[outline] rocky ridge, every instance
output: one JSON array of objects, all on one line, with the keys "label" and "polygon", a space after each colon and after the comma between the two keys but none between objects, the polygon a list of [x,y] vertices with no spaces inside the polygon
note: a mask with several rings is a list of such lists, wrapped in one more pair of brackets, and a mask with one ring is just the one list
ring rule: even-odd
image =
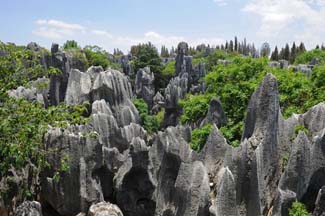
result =
[{"label": "rocky ridge", "polygon": [[[234,215],[288,215],[288,207],[296,200],[306,202],[308,210],[314,210],[314,215],[324,214],[325,156],[325,104],[321,103],[311,108],[308,112],[285,119],[281,115],[277,79],[271,74],[267,75],[252,95],[248,105],[244,130],[240,146],[236,148],[229,145],[219,129],[227,120],[219,100],[215,98],[211,101],[209,111],[204,121],[212,123],[213,128],[202,151],[197,153],[190,148],[191,130],[189,126],[181,126],[178,121],[182,111],[177,100],[185,98],[186,93],[195,88],[204,91],[203,85],[198,87],[198,80],[205,75],[204,64],[200,63],[193,71],[192,59],[187,54],[187,43],[181,43],[178,47],[178,54],[176,58],[176,74],[166,88],[163,96],[158,92],[156,96],[152,84],[154,77],[147,68],[137,72],[134,92],[131,82],[126,75],[116,70],[93,67],[86,70],[80,65],[71,67],[72,63],[54,44],[52,48],[52,63],[63,69],[63,74],[51,76],[49,91],[49,104],[56,104],[63,101],[68,104],[80,104],[88,100],[91,105],[91,121],[86,125],[72,126],[66,129],[50,128],[44,136],[45,150],[58,149],[49,156],[50,167],[40,173],[41,191],[41,203],[25,201],[16,210],[17,215],[42,215],[41,207],[49,206],[57,215],[122,215],[131,216],[146,215],[177,216]],[[159,104],[165,108],[165,123],[166,129],[155,134],[149,134],[140,125],[140,116],[131,99],[136,95],[145,99],[153,108]],[[59,174],[59,180],[55,171],[59,169],[60,161],[68,157],[69,170]],[[11,94],[28,98],[40,94],[34,91],[25,95],[21,89]],[[296,135],[294,129],[299,124],[308,129],[308,135],[301,131]],[[287,165],[282,159],[288,155]]]}]

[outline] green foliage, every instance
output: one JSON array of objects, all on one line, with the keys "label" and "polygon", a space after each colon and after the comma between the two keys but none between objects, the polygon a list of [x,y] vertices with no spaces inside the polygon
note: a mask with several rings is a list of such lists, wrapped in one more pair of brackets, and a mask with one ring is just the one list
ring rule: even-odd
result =
[{"label": "green foliage", "polygon": [[190,145],[192,149],[199,152],[202,149],[206,142],[208,137],[211,132],[213,127],[212,126],[211,124],[207,124],[201,128],[194,129],[192,132],[191,137],[191,141]]},{"label": "green foliage", "polygon": [[297,56],[295,60],[295,64],[309,64],[314,58],[318,58],[320,61],[324,63],[325,61],[325,51],[320,49],[315,49],[310,51],[304,52]]},{"label": "green foliage", "polygon": [[171,77],[175,74],[176,68],[175,70],[175,65],[176,61],[174,60],[172,61],[171,61],[165,65],[165,67],[162,72],[162,75],[166,77],[170,76]]},{"label": "green foliage", "polygon": [[256,59],[235,57],[233,60],[233,64],[226,66],[220,65],[214,68],[212,72],[208,73],[205,79],[208,87],[207,94],[219,96],[224,110],[228,119],[228,125],[221,130],[233,146],[237,146],[241,137],[243,127],[243,123],[247,105],[252,94],[264,76],[264,71],[268,61],[264,58]]},{"label": "green foliage", "polygon": [[33,80],[43,76],[47,76],[54,71],[52,70],[46,70],[40,63],[41,53],[35,53],[31,50],[27,50],[25,46],[17,46],[13,44],[6,44],[0,43],[0,50],[7,54],[0,56],[0,83],[2,91],[16,88],[19,86],[24,86],[31,80]]},{"label": "green foliage", "polygon": [[84,51],[88,60],[89,65],[96,66],[102,66],[104,70],[105,69],[108,67],[109,63],[108,57],[108,53],[107,53],[100,48],[96,49],[98,48],[93,46],[88,46],[86,47],[85,47]]},{"label": "green foliage", "polygon": [[207,63],[207,58],[193,58],[192,63],[194,66],[199,64],[201,61],[203,63]]},{"label": "green foliage", "polygon": [[40,104],[36,103],[30,103],[25,100],[16,100],[6,97],[8,98],[1,98],[5,101],[0,108],[0,132],[2,135],[0,138],[0,171],[2,175],[6,174],[11,165],[12,166],[18,169],[25,166],[29,160],[39,167],[45,166],[46,160],[46,153],[43,148],[42,143],[42,136],[47,131],[49,126],[65,128],[72,124],[86,124],[89,120],[83,116],[88,116],[88,110],[89,104],[74,106],[64,104],[46,109]]},{"label": "green foliage", "polygon": [[194,95],[188,94],[184,100],[180,100],[179,103],[183,108],[183,113],[180,119],[180,120],[182,124],[195,122],[206,116],[206,115],[208,111],[210,101],[213,95],[212,94]]},{"label": "green foliage", "polygon": [[303,131],[307,136],[310,134],[310,131],[302,125],[298,125],[296,126],[295,127],[295,131],[294,129],[295,134],[295,138],[299,133],[299,131]]},{"label": "green foliage", "polygon": [[153,71],[155,78],[154,84],[155,84],[156,91],[157,90],[166,86],[168,81],[169,80],[162,75],[163,67],[162,61],[159,56],[157,49],[150,43],[147,44],[140,44],[134,48],[132,49],[135,49],[134,53],[136,58],[133,62],[134,70],[137,71],[142,68],[149,66],[152,73]]},{"label": "green foliage", "polygon": [[148,111],[148,106],[146,102],[142,99],[139,99],[137,98],[133,100],[133,102],[135,106],[138,110],[143,124],[143,127],[150,133],[157,132],[159,129],[161,125],[161,123],[163,119],[162,115],[165,113],[161,112],[156,115],[150,115]]},{"label": "green foliage", "polygon": [[112,62],[108,59],[108,52],[107,52],[98,46],[86,46],[84,49],[85,54],[88,61],[88,64],[92,66],[102,66],[104,70],[109,67],[113,68],[114,69],[121,70],[121,69],[119,65]]},{"label": "green foliage", "polygon": [[68,40],[64,43],[63,48],[64,50],[75,49],[80,49],[80,48],[77,42],[73,40]]},{"label": "green foliage", "polygon": [[215,66],[217,65],[217,61],[220,60],[224,60],[230,57],[230,55],[226,52],[222,50],[216,50],[214,53],[210,54],[207,58],[207,69],[210,70]]},{"label": "green foliage", "polygon": [[282,157],[282,161],[281,166],[282,172],[284,172],[289,160],[289,155],[285,154],[287,155],[285,155]]},{"label": "green foliage", "polygon": [[292,216],[311,216],[312,214],[307,211],[305,205],[303,203],[297,202],[293,202],[291,208],[289,210],[289,215]]}]

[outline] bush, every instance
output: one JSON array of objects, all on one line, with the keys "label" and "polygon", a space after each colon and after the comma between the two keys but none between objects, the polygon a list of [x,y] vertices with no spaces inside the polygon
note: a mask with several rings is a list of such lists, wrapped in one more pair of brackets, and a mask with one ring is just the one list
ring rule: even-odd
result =
[{"label": "bush", "polygon": [[139,112],[142,122],[144,128],[150,133],[157,132],[159,129],[161,125],[163,118],[161,118],[161,115],[163,115],[163,112],[161,112],[156,115],[149,115],[147,103],[142,99],[134,99],[133,102]]},{"label": "bush", "polygon": [[180,116],[180,120],[182,124],[189,123],[193,123],[206,116],[207,113],[209,108],[209,104],[211,99],[213,95],[207,94],[206,96],[205,94],[199,95],[194,95],[188,94],[184,100],[180,100],[179,103],[183,108],[183,113],[181,117]]},{"label": "bush", "polygon": [[192,149],[199,152],[200,151],[201,151],[205,144],[207,140],[207,139],[211,132],[213,127],[212,126],[211,124],[207,124],[201,128],[194,129],[191,134],[191,141],[190,145]]},{"label": "bush", "polygon": [[165,66],[165,67],[162,72],[162,75],[166,77],[171,77],[175,74],[176,68],[175,70],[175,65],[176,61],[175,60],[168,62]]},{"label": "bush", "polygon": [[309,64],[314,58],[318,58],[320,61],[324,63],[325,61],[325,51],[319,49],[315,49],[310,51],[304,52],[296,57],[295,62],[295,64]]},{"label": "bush", "polygon": [[2,120],[0,123],[0,132],[2,135],[0,139],[0,166],[0,171],[2,175],[6,174],[11,166],[12,166],[18,169],[25,166],[29,160],[39,167],[43,166],[46,161],[46,154],[42,146],[42,136],[47,131],[49,126],[64,128],[71,124],[84,124],[88,122],[88,118],[83,117],[88,115],[88,109],[89,104],[74,106],[63,104],[46,109],[40,104],[36,103],[30,103],[25,100],[17,100],[6,97],[8,98],[3,98],[5,101],[0,108],[0,117]]},{"label": "bush", "polygon": [[135,56],[135,61],[134,59],[133,64],[135,72],[136,72],[140,69],[149,66],[151,71],[152,73],[153,71],[155,78],[154,83],[156,90],[157,90],[166,86],[168,82],[168,80],[164,77],[162,73],[163,69],[163,65],[158,52],[156,48],[150,43],[146,44],[140,44],[134,48],[132,49],[136,49],[136,52],[134,52]]},{"label": "bush", "polygon": [[77,42],[73,40],[68,40],[64,43],[63,48],[64,50],[75,49],[80,49],[80,48]]},{"label": "bush", "polygon": [[310,134],[310,131],[302,125],[298,125],[296,126],[295,127],[295,131],[294,129],[295,134],[295,138],[299,133],[299,131],[303,131],[307,136]]},{"label": "bush", "polygon": [[297,202],[293,202],[291,208],[289,210],[289,215],[292,216],[310,216],[313,215],[309,213],[306,209],[305,205],[303,203]]}]

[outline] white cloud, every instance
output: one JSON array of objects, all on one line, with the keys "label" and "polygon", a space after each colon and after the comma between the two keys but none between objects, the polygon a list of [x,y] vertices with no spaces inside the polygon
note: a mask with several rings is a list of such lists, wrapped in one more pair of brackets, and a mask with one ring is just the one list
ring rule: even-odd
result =
[{"label": "white cloud", "polygon": [[227,0],[212,0],[220,6],[226,6],[228,4]]},{"label": "white cloud", "polygon": [[284,33],[287,37],[292,39],[289,41],[298,40],[304,41],[310,44],[322,43],[321,38],[325,38],[325,28],[323,27],[325,24],[325,1],[323,0],[250,0],[248,4],[242,9],[243,11],[257,16],[261,19],[261,23],[258,35],[267,39],[271,38],[275,39],[281,36],[282,38]]},{"label": "white cloud", "polygon": [[86,28],[83,26],[78,24],[70,23],[65,22],[57,20],[42,20],[42,19],[35,21],[35,23],[37,25],[37,29],[33,30],[33,34],[46,38],[53,39],[61,39],[67,37],[67,36],[72,37],[79,33],[85,33]]},{"label": "white cloud", "polygon": [[130,36],[116,35],[104,30],[93,29],[82,25],[73,23],[69,23],[57,20],[37,20],[35,23],[37,28],[32,31],[33,34],[43,38],[50,43],[54,40],[57,42],[62,43],[69,39],[73,39],[77,41],[82,45],[98,45],[110,51],[112,51],[115,47],[125,51],[129,50],[131,46],[141,43],[146,43],[150,41],[153,44],[159,49],[162,45],[169,47],[176,47],[179,42],[184,41],[188,42],[190,46],[195,46],[203,43],[208,44],[214,45],[218,45],[225,42],[225,40],[221,38],[213,37],[207,37],[195,38],[173,35],[167,35],[161,34],[155,31],[150,31],[146,32],[142,35],[134,36]]},{"label": "white cloud", "polygon": [[96,35],[105,37],[110,38],[114,37],[108,32],[103,30],[92,30],[91,32]]}]

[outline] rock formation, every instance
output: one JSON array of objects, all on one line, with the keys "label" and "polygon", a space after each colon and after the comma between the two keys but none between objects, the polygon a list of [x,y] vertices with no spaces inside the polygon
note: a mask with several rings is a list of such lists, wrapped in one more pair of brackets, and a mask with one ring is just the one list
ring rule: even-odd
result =
[{"label": "rock formation", "polygon": [[153,104],[153,99],[155,92],[153,83],[154,81],[154,74],[151,72],[149,67],[145,67],[147,68],[141,69],[139,70],[136,75],[135,84],[135,91],[136,95],[140,98],[143,98],[146,103],[148,104],[150,110],[152,108]]},{"label": "rock formation", "polygon": [[42,216],[42,211],[41,204],[35,201],[25,201],[19,206],[18,207],[16,211],[16,216]]}]

